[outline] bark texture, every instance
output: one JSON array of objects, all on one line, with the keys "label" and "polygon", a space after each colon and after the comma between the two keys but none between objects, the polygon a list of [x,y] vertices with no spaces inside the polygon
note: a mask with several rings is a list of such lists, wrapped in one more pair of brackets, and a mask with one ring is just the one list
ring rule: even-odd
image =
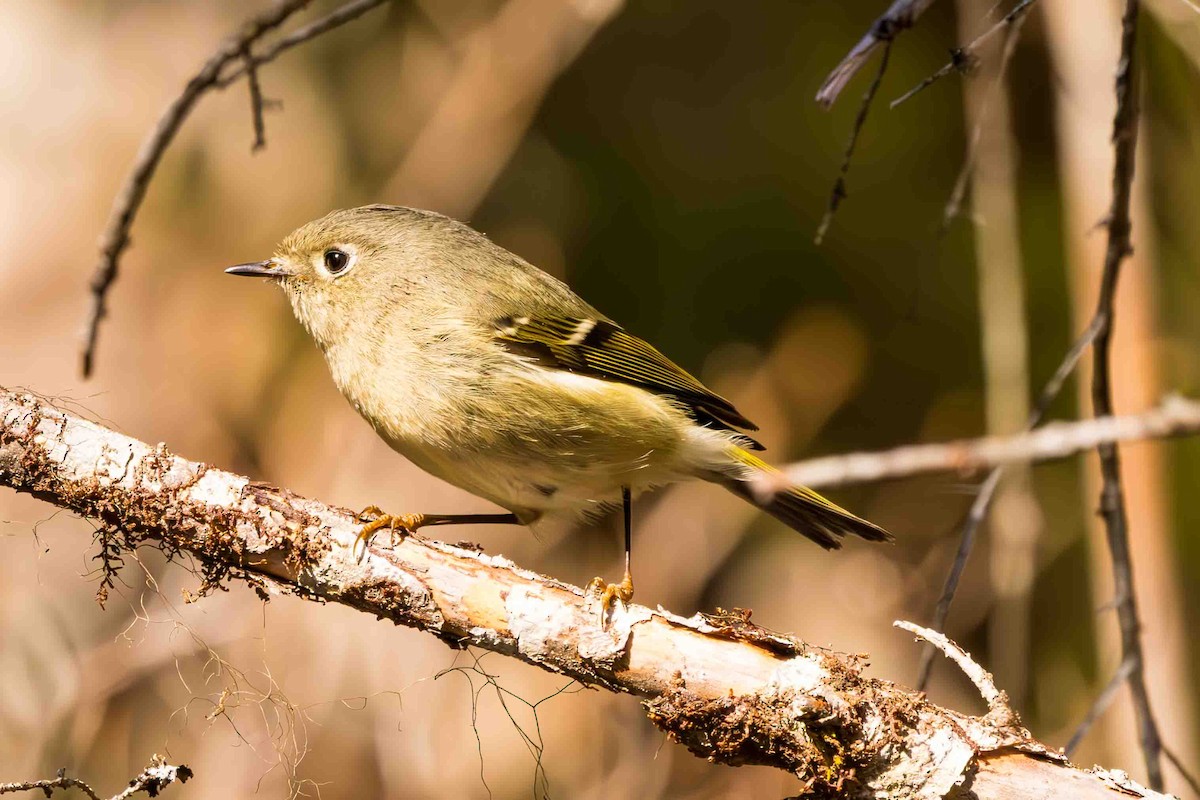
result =
[{"label": "bark texture", "polygon": [[100,522],[101,547],[117,556],[122,549],[149,545],[194,562],[207,589],[232,581],[246,581],[257,590],[349,605],[393,622],[427,631],[454,647],[475,646],[498,652],[595,686],[640,697],[651,721],[704,759],[732,765],[759,764],[788,770],[802,782],[800,796],[929,800],[936,798],[1058,798],[1068,786],[1074,798],[1164,798],[1133,783],[1121,772],[1075,769],[1062,755],[1034,740],[1002,702],[983,718],[935,706],[920,693],[862,674],[862,658],[829,651],[753,626],[744,611],[686,618],[636,605],[616,609],[606,627],[600,624],[598,600],[578,588],[519,568],[506,559],[414,536],[394,547],[372,546],[360,561],[352,550],[360,523],[351,512],[171,454],[164,445],[151,446],[61,410],[44,399],[0,388],[0,483]]}]

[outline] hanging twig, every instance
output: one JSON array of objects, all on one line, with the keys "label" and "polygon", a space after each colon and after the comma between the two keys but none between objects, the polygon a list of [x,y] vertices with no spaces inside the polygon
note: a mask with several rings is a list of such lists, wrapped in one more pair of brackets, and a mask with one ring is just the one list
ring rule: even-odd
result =
[{"label": "hanging twig", "polygon": [[913,26],[917,20],[932,4],[935,0],[895,0],[882,15],[875,20],[868,31],[829,74],[816,95],[817,102],[828,108],[835,102],[843,89],[877,49],[889,45],[900,32]]},{"label": "hanging twig", "polygon": [[952,59],[937,71],[892,102],[889,108],[894,108],[947,75],[955,71],[964,72],[969,70],[974,62],[980,47],[997,33],[1017,23],[1027,14],[1036,0],[1019,0],[1021,1],[993,26],[967,44],[952,51]]},{"label": "hanging twig", "polygon": [[[329,15],[281,40],[263,54],[247,56],[254,42],[278,27],[308,4],[309,0],[278,0],[271,8],[250,19],[238,32],[226,38],[164,112],[140,148],[132,168],[115,198],[108,222],[101,238],[100,257],[94,268],[90,283],[91,301],[84,329],[81,353],[81,367],[84,377],[90,376],[93,370],[99,327],[106,313],[107,294],[118,274],[120,258],[130,241],[129,232],[148,187],[164,153],[201,97],[213,88],[224,88],[251,68],[271,60],[284,50],[308,40],[362,14],[384,0],[358,0],[347,4]],[[261,102],[254,101],[256,116],[256,144],[259,140]],[[244,62],[225,77],[221,75],[230,65]]]},{"label": "hanging twig", "polygon": [[[1101,321],[1094,345],[1092,400],[1097,421],[1113,417],[1110,343],[1113,330],[1115,297],[1121,264],[1132,253],[1130,208],[1135,163],[1139,112],[1134,64],[1140,1],[1126,0],[1122,21],[1121,48],[1115,84],[1116,104],[1112,135],[1115,159],[1112,182],[1112,201],[1106,222],[1108,237],[1096,314]],[[1112,563],[1116,609],[1121,635],[1122,657],[1132,663],[1128,680],[1139,727],[1139,737],[1150,785],[1160,791],[1163,785],[1160,735],[1153,714],[1145,683],[1144,660],[1128,540],[1128,523],[1122,486],[1119,456],[1115,443],[1110,441],[1098,445],[1103,484],[1100,501],[1100,512],[1105,524]]]},{"label": "hanging twig", "polygon": [[960,213],[967,186],[973,172],[979,144],[991,104],[1001,92],[1005,91],[1005,76],[1020,37],[1020,33],[1025,17],[1021,16],[1008,28],[1001,56],[993,82],[969,138],[965,155],[950,196],[944,206],[942,219],[939,228],[939,236],[943,236]]},{"label": "hanging twig", "polygon": [[846,188],[846,179],[861,130],[864,125],[872,103],[879,88],[887,67],[891,48],[891,41],[885,43],[878,70],[872,83],[864,95],[845,149],[838,176],[834,184],[826,211],[815,235],[815,244],[821,244],[838,208],[847,195]]}]

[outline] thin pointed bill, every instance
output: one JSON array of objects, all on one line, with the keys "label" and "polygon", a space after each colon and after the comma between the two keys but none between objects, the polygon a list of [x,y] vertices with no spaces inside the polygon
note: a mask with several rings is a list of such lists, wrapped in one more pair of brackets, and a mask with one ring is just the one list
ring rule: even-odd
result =
[{"label": "thin pointed bill", "polygon": [[280,279],[293,275],[290,271],[279,266],[272,260],[247,263],[233,266],[225,269],[225,273],[232,275]]}]

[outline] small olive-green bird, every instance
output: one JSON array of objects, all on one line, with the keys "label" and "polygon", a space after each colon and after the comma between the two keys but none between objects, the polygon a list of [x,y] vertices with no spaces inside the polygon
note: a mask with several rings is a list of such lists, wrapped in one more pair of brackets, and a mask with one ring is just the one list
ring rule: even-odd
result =
[{"label": "small olive-green bird", "polygon": [[565,285],[466,225],[436,213],[397,206],[375,205],[333,212],[292,232],[267,260],[228,268],[229,274],[270,278],[284,289],[297,317],[322,349],[338,389],[391,447],[431,474],[508,509],[511,514],[391,516],[372,506],[362,539],[383,528],[410,531],[422,525],[481,522],[531,524],[549,514],[590,512],[623,502],[626,568],[621,584],[594,583],[602,592],[604,608],[633,596],[630,568],[630,498],[641,490],[693,477],[717,483],[756,505],[826,549],[839,548],[846,533],[874,541],[891,540],[890,534],[799,485],[763,498],[750,487],[773,468],[749,451],[763,448],[741,430],[757,430],[737,409],[654,348],[600,313]]}]

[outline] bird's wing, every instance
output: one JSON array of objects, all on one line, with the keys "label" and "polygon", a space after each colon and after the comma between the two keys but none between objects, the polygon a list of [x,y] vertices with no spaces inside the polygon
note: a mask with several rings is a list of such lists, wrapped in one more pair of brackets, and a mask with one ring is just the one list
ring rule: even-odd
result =
[{"label": "bird's wing", "polygon": [[627,332],[613,322],[603,319],[561,316],[522,316],[501,318],[495,322],[496,337],[521,353],[538,357],[542,363],[552,367],[637,386],[674,399],[693,411],[698,421],[728,427],[757,430],[729,401],[714,393],[647,342]]}]

